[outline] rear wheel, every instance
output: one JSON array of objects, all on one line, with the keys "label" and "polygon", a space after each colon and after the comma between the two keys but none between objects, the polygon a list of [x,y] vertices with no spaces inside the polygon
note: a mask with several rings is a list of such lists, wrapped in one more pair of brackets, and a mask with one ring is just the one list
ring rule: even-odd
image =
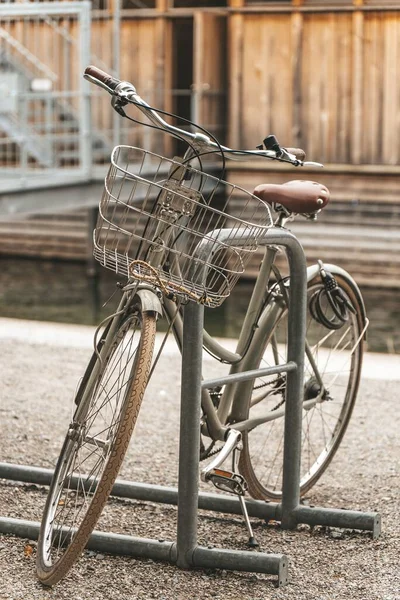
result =
[{"label": "rear wheel", "polygon": [[92,358],[76,397],[77,407],[66,436],[51,484],[42,520],[38,546],[37,571],[39,579],[46,585],[54,585],[68,572],[83,550],[109,496],[128,446],[137,418],[149,375],[156,331],[156,319],[153,313],[143,313],[137,308],[120,326],[101,361]]},{"label": "rear wheel", "polygon": [[[319,276],[307,284],[307,296],[306,334],[309,356],[305,358],[303,415],[302,420],[301,465],[300,493],[304,494],[314,485],[328,466],[339,446],[348,425],[355,402],[359,384],[363,352],[363,313],[351,280],[339,275],[334,275],[338,284],[355,309],[355,315],[348,311],[348,320],[337,329],[328,329],[326,323],[337,321],[326,298],[322,292],[319,307],[327,318],[323,324],[314,318],[313,302],[323,286]],[[283,442],[286,379],[284,373],[280,375],[256,379],[249,407],[249,418],[269,414],[270,420],[243,434],[243,449],[238,467],[248,483],[250,494],[256,499],[279,500],[282,494]],[[274,365],[286,362],[287,330],[287,309],[276,327],[271,339],[264,351],[260,366]]]}]

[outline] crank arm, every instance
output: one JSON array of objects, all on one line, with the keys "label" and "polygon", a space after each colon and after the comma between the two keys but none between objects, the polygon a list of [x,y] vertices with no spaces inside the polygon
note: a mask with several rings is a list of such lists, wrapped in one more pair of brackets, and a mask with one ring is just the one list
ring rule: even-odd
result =
[{"label": "crank arm", "polygon": [[216,469],[224,462],[234,449],[237,447],[241,440],[242,434],[238,431],[234,429],[230,429],[225,443],[222,449],[216,456],[214,460],[202,470],[201,475],[201,480],[206,482],[210,473]]}]

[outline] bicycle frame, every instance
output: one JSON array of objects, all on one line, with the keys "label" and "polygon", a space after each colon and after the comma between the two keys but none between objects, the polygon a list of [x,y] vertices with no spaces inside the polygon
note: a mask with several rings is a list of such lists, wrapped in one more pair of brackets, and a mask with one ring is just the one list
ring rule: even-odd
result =
[{"label": "bicycle frame", "polygon": [[[231,365],[229,375],[239,374],[253,369],[260,362],[265,346],[270,342],[277,324],[287,309],[287,301],[280,292],[270,296],[265,304],[265,298],[278,247],[266,245],[263,259],[244,320],[237,344],[236,352],[231,352],[209,335],[207,331],[203,329],[203,348],[221,362]],[[217,410],[210,397],[209,389],[219,386],[218,380],[203,382],[202,397],[202,407],[206,420],[201,432],[215,440],[225,440],[228,420],[233,423],[235,430],[246,431],[267,422],[284,417],[285,407],[273,412],[268,411],[262,416],[247,418],[247,403],[252,391],[254,379],[262,374],[261,370],[254,370],[254,378],[225,384]],[[164,308],[167,318],[172,325],[174,334],[178,347],[182,350],[183,338],[183,324],[181,314],[176,312],[176,306],[172,301],[164,300]],[[305,353],[321,387],[320,393],[315,398],[303,401],[303,409],[309,410],[322,400],[325,387],[314,359],[312,350],[305,341]],[[317,264],[307,268],[307,282],[311,281],[319,272]],[[350,354],[355,350],[363,336],[354,342]],[[369,325],[364,313],[363,320],[365,325],[362,335]],[[276,375],[283,372],[277,363]],[[330,268],[340,273],[340,268],[329,265]]]},{"label": "bicycle frame", "polygon": [[[230,375],[237,374],[250,370],[260,361],[266,341],[270,339],[277,323],[282,316],[287,307],[281,296],[271,297],[264,309],[265,296],[278,247],[266,245],[264,256],[259,273],[243,323],[237,346],[236,352],[229,351],[203,330],[203,345],[206,350],[222,362],[231,364]],[[202,407],[207,422],[201,431],[215,440],[225,440],[228,416],[235,425],[235,429],[242,431],[249,429],[273,419],[282,417],[281,411],[276,411],[273,416],[269,413],[262,419],[247,419],[247,400],[251,392],[254,379],[262,372],[257,370],[252,379],[225,385],[218,409],[214,408],[208,389],[217,386],[217,382],[203,382],[202,399]],[[172,301],[164,300],[164,308],[168,321],[172,323],[175,338],[181,350],[183,342],[183,325],[180,313],[176,314],[176,306]],[[311,400],[309,405],[315,404],[315,400]],[[276,373],[280,372],[278,367]]]}]

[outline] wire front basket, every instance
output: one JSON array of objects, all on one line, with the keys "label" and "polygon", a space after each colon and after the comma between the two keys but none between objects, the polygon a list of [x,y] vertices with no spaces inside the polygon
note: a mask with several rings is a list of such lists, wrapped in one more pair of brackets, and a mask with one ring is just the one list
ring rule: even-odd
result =
[{"label": "wire front basket", "polygon": [[251,256],[265,236],[266,231],[272,224],[271,214],[267,204],[243,189],[196,169],[179,159],[168,159],[145,150],[128,146],[118,146],[113,150],[111,166],[105,180],[105,189],[100,203],[98,220],[94,234],[94,256],[104,266],[130,279],[155,285],[168,295],[199,302],[211,307],[219,306],[229,295]]}]

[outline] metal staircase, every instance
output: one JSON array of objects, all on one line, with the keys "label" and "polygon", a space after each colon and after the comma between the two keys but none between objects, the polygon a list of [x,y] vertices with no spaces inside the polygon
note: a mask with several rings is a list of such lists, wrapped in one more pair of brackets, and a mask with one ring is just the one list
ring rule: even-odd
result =
[{"label": "metal staircase", "polygon": [[[34,179],[40,177],[40,182],[49,185],[82,177],[83,170],[88,178],[92,163],[103,163],[109,158],[112,147],[112,142],[105,131],[97,131],[88,125],[89,99],[80,80],[81,66],[88,63],[90,59],[89,47],[84,38],[90,24],[89,10],[85,3],[55,2],[51,4],[27,3],[0,5],[0,114],[0,164],[3,176],[0,187],[12,191],[14,181],[16,188],[34,185]],[[84,105],[85,114],[81,113]]]},{"label": "metal staircase", "polygon": [[[0,39],[2,43],[1,52],[2,60],[6,59],[7,62],[18,68],[18,71],[23,72],[27,78],[40,75],[54,81],[58,81],[58,76],[47,66],[43,63],[21,43],[15,38],[4,28],[0,26]],[[16,59],[18,55],[19,60]]]},{"label": "metal staircase", "polygon": [[27,154],[37,162],[39,166],[48,167],[53,167],[54,165],[51,153],[51,148],[44,138],[36,133],[32,127],[30,127],[25,123],[21,123],[15,113],[7,114],[0,114],[0,130],[8,139],[14,143],[20,148],[23,146]]}]

